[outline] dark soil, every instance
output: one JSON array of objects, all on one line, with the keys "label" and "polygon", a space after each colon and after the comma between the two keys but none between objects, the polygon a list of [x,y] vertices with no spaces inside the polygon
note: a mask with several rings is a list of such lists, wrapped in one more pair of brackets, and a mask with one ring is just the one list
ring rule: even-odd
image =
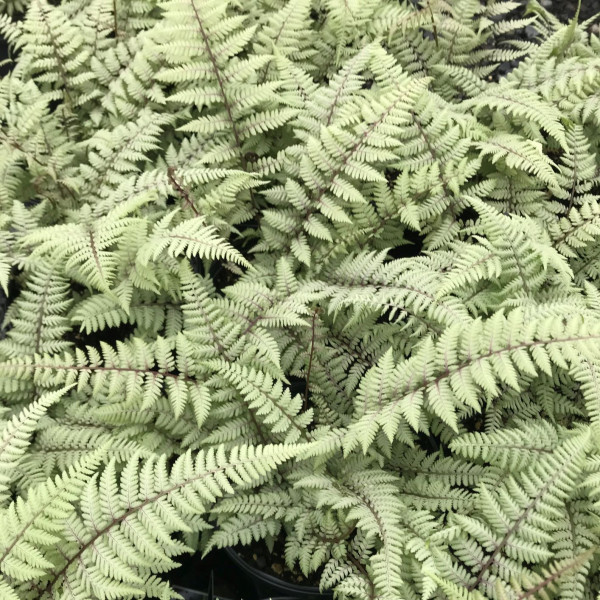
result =
[{"label": "dark soil", "polygon": [[[560,20],[565,23],[569,22],[576,14],[578,4],[577,0],[539,0],[540,4]],[[591,24],[590,31],[597,34],[600,33],[600,0],[582,0],[582,4],[579,19],[580,23],[598,14],[595,24]],[[519,65],[521,58],[500,64],[496,70],[488,79],[498,81],[509,73]],[[524,42],[539,41],[538,35],[534,26],[529,25],[517,32],[513,32],[506,37],[510,38],[521,38]],[[527,0],[521,0],[521,4],[511,15],[511,19],[525,18],[531,16],[526,12]],[[502,43],[504,37],[500,36],[494,43]]]},{"label": "dark soil", "polygon": [[285,547],[283,538],[278,538],[275,543],[271,553],[266,545],[262,540],[249,546],[244,546],[236,547],[236,551],[247,563],[263,572],[271,575],[292,584],[318,587],[320,580],[320,574],[315,572],[311,573],[306,577],[295,564],[294,570],[289,569],[285,561]]},{"label": "dark soil", "polygon": [[7,336],[4,329],[2,326],[8,303],[8,300],[3,289],[0,288],[0,340]]},{"label": "dark soil", "polygon": [[[540,4],[550,11],[562,21],[567,22],[574,16],[577,8],[577,1],[573,0],[541,0]],[[586,20],[598,13],[600,13],[600,0],[582,0],[582,3],[580,15],[580,21]]]}]

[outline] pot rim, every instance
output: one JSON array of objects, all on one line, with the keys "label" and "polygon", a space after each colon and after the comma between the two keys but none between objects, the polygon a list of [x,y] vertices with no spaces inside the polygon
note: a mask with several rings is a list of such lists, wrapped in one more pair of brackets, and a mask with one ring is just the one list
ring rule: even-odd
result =
[{"label": "pot rim", "polygon": [[[293,595],[308,596],[320,595],[323,599],[334,598],[331,591],[322,592],[319,587],[295,584],[276,577],[257,568],[251,565],[232,547],[223,548],[229,557],[239,566],[254,577],[263,581],[271,585],[276,586],[286,593],[289,592]],[[272,596],[273,599],[278,596]],[[280,595],[279,597],[285,597]]]}]

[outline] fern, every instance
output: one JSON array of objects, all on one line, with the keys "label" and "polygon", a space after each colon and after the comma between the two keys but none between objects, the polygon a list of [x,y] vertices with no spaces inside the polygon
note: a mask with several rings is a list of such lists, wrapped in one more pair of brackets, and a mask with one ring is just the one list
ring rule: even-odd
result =
[{"label": "fern", "polygon": [[39,262],[30,279],[24,283],[24,288],[19,297],[19,302],[12,306],[13,318],[6,325],[10,324],[11,328],[7,336],[0,344],[2,354],[11,356],[35,353],[45,353],[50,352],[59,353],[67,349],[71,345],[65,340],[61,339],[70,328],[66,315],[72,301],[69,295],[69,281],[50,263]]},{"label": "fern", "polygon": [[544,520],[543,513],[550,522],[552,509],[558,509],[573,492],[576,479],[582,468],[587,435],[564,442],[555,451],[539,460],[519,477],[510,476],[496,492],[482,485],[478,495],[478,511],[482,518],[455,514],[454,519],[466,533],[453,543],[455,554],[475,570],[468,580],[467,589],[484,591],[488,595],[496,596],[494,589],[496,579],[506,579],[505,570],[510,569],[520,575],[527,572],[526,566],[513,562],[516,557],[524,557],[527,562],[545,561],[553,557],[547,546],[552,537],[547,532],[549,523]]},{"label": "fern", "polygon": [[[0,343],[0,555],[0,597],[15,600],[62,598],[176,598],[167,575],[190,552],[200,561],[215,548],[282,543],[287,567],[317,576],[338,600],[592,598],[598,595],[600,464],[600,229],[599,213],[600,43],[589,22],[562,24],[534,0],[527,6],[511,0],[247,0],[61,0],[0,0],[0,30],[12,53],[0,80],[0,287],[7,302]],[[535,40],[522,41],[522,28],[535,27]]]},{"label": "fern", "polygon": [[[166,469],[166,459],[151,458],[140,465],[138,456],[128,461],[118,478],[114,460],[108,463],[102,473],[95,472],[74,496],[72,488],[70,502],[57,514],[46,518],[56,535],[37,537],[38,552],[23,559],[22,568],[7,572],[24,597],[31,597],[32,579],[42,597],[50,597],[53,593],[86,585],[102,598],[107,595],[126,596],[136,588],[151,596],[157,589],[169,589],[158,581],[152,572],[173,566],[173,557],[189,549],[170,535],[175,531],[189,531],[192,524],[201,528],[205,526],[198,517],[204,512],[203,505],[228,492],[233,492],[232,484],[245,486],[258,481],[271,469],[293,455],[293,445],[284,449],[280,447],[240,447],[233,450],[228,457],[221,451],[200,452],[194,457],[188,453],[175,462],[170,472]],[[42,512],[43,494],[33,494],[26,509]],[[79,582],[78,564],[87,564],[85,582]],[[14,543],[8,537],[7,542],[11,552],[16,552]],[[56,546],[56,540],[64,542],[61,551]],[[11,508],[13,519],[19,518]]]},{"label": "fern", "polygon": [[58,401],[64,391],[49,393],[25,408],[8,423],[2,429],[2,441],[0,445],[0,502],[4,503],[9,496],[8,492],[12,481],[18,471],[19,464],[22,460],[29,442],[30,437],[34,431],[39,421],[50,406]]}]

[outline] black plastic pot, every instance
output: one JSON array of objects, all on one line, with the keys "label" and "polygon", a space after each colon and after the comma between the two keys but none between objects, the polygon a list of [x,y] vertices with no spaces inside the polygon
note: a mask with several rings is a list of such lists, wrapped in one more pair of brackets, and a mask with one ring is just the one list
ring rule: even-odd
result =
[{"label": "black plastic pot", "polygon": [[240,571],[246,578],[249,584],[254,588],[257,598],[277,600],[276,598],[283,600],[287,598],[297,600],[329,600],[333,598],[333,594],[330,592],[321,593],[318,587],[301,585],[290,583],[266,573],[256,568],[249,564],[232,548],[226,548],[225,551],[232,562],[238,567]]},{"label": "black plastic pot", "polygon": [[[191,589],[178,586],[173,586],[173,589],[177,592],[186,600],[230,600],[230,599],[220,596],[211,597],[206,593]],[[268,600],[298,600],[294,597],[273,597]]]},{"label": "black plastic pot", "polygon": [[199,554],[179,557],[180,567],[170,572],[167,577],[173,588],[187,600],[262,600],[255,596],[254,588],[243,576],[238,567],[234,564],[223,550],[214,550],[202,559]]},{"label": "black plastic pot", "polygon": [[[185,599],[183,600],[211,600],[207,593],[192,589],[175,585],[171,587]],[[220,598],[217,600],[230,600],[225,598]]]}]

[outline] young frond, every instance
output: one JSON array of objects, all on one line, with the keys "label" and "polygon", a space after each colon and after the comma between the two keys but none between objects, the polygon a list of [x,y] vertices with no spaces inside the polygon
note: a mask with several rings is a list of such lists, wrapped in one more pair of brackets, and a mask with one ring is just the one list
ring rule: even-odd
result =
[{"label": "young frond", "polygon": [[172,228],[168,227],[178,211],[174,211],[163,218],[155,227],[147,242],[138,251],[137,260],[144,268],[151,261],[157,261],[161,254],[165,253],[169,256],[176,257],[183,254],[187,257],[197,256],[214,260],[223,258],[246,267],[250,266],[246,259],[225,240],[218,235],[214,227],[205,225],[205,219],[201,217],[187,220]]}]

